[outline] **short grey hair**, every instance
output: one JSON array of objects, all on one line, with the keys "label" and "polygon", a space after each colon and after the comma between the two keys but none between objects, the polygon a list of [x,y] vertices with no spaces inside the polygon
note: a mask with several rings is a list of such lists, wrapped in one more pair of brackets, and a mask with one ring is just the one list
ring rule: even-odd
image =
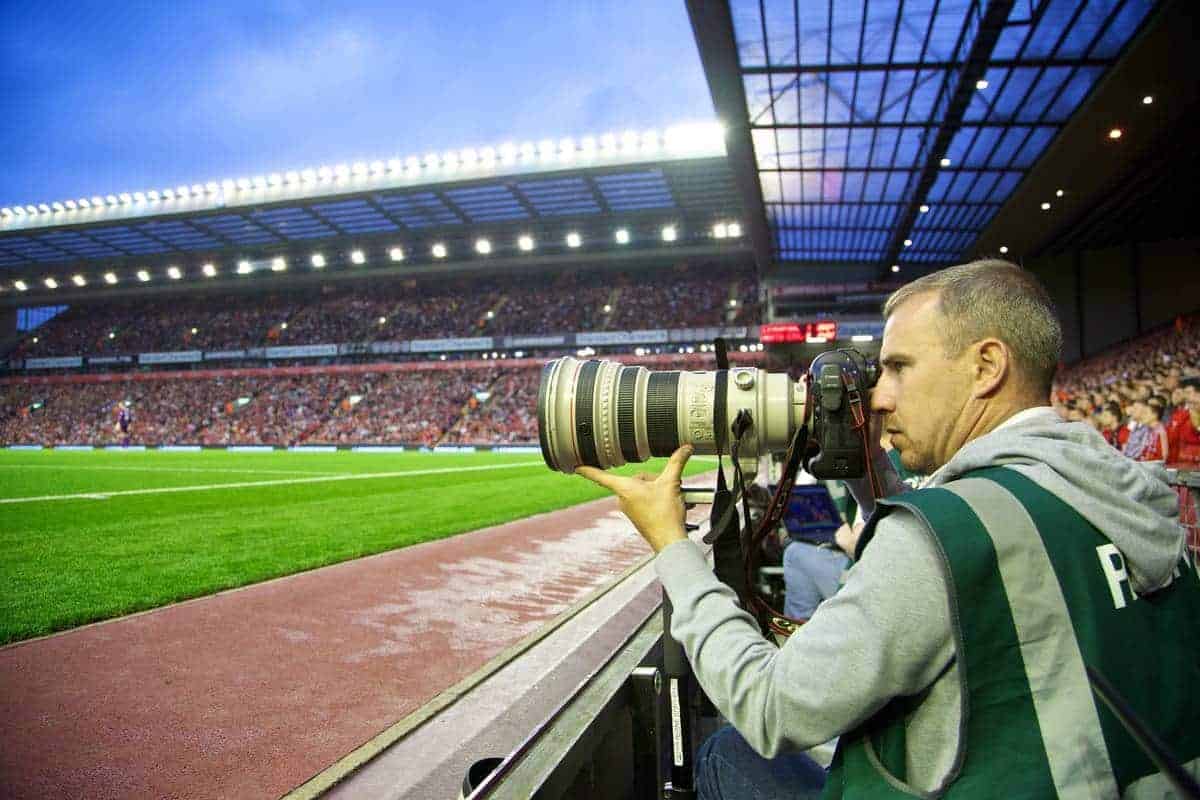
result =
[{"label": "short grey hair", "polygon": [[1047,291],[1031,273],[1012,263],[997,259],[984,259],[940,270],[905,284],[890,295],[884,304],[883,313],[886,320],[901,305],[916,296],[932,292],[938,295],[938,309],[948,324],[942,329],[946,357],[957,357],[970,344],[989,337],[1001,340],[1010,348],[1018,369],[1033,389],[1048,394],[1061,356],[1063,334],[1052,301]]}]

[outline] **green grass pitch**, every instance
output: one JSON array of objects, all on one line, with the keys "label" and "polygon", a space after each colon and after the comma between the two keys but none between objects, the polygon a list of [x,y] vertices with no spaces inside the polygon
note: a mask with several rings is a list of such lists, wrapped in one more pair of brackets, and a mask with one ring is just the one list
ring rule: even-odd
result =
[{"label": "green grass pitch", "polygon": [[[355,558],[457,534],[602,497],[607,492],[585,480],[548,471],[535,454],[334,453],[126,452],[0,451],[0,643],[7,643]],[[710,470],[716,465],[706,460],[689,463],[688,474]],[[621,470],[661,469],[662,460]],[[432,474],[360,477],[435,470]]]}]

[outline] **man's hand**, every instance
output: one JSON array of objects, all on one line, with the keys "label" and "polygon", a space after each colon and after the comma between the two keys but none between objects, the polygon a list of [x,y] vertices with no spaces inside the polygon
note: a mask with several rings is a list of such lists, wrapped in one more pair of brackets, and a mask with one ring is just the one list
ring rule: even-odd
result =
[{"label": "man's hand", "polygon": [[846,524],[841,525],[835,533],[835,542],[840,549],[848,556],[852,559],[854,558],[858,542],[865,525],[863,522],[857,522],[853,526]]},{"label": "man's hand", "polygon": [[615,475],[593,467],[579,466],[574,472],[610,490],[618,496],[620,509],[633,523],[639,532],[657,553],[676,541],[685,539],[685,511],[681,493],[681,478],[683,470],[692,452],[691,445],[683,445],[672,454],[663,472],[657,476],[645,472],[629,478]]}]

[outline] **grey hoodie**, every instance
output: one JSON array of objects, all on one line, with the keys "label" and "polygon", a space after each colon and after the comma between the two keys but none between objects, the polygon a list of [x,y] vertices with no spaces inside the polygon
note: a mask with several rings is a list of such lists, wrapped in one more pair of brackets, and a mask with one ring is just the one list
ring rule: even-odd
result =
[{"label": "grey hoodie", "polygon": [[[754,748],[769,757],[787,749],[805,749],[851,730],[894,697],[929,692],[909,722],[907,776],[914,788],[928,791],[940,786],[951,769],[957,745],[954,734],[959,729],[960,701],[949,611],[948,591],[935,547],[912,514],[899,510],[879,522],[874,539],[848,573],[845,586],[779,649],[763,638],[752,618],[738,607],[735,595],[714,577],[701,550],[692,542],[678,542],[664,549],[656,559],[656,570],[674,605],[672,633],[683,645],[708,696]],[[924,485],[939,486],[973,469],[1001,465],[1014,468],[1075,507],[1123,552],[1134,591],[1145,592],[1168,583],[1184,548],[1184,532],[1177,520],[1177,496],[1165,482],[1162,466],[1136,463],[1119,454],[1085,423],[1063,423],[1049,407],[1025,410],[995,430],[965,446]]]}]

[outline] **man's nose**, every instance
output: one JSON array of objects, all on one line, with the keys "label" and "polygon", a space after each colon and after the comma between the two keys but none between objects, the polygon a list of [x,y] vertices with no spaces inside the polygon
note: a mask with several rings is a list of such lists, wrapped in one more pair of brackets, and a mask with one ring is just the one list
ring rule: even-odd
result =
[{"label": "man's nose", "polygon": [[889,413],[895,410],[894,398],[886,385],[882,380],[871,390],[869,398],[869,404],[870,410],[874,413]]}]

